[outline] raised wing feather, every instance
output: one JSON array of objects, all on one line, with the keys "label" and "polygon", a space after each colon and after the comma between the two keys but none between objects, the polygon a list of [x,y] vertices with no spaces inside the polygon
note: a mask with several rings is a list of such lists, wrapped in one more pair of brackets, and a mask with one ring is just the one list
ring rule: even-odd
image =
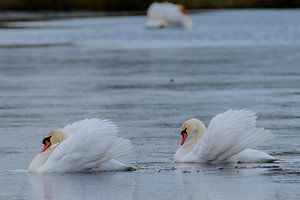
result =
[{"label": "raised wing feather", "polygon": [[50,172],[62,172],[66,171],[71,172],[88,170],[94,168],[99,164],[103,162],[107,161],[125,152],[130,149],[130,141],[117,137],[118,130],[116,126],[111,122],[106,120],[92,119],[86,119],[67,126],[64,129],[68,134],[69,137],[55,148],[55,149],[44,165],[40,170],[42,173],[43,171]]},{"label": "raised wing feather", "polygon": [[218,115],[213,118],[209,124],[207,132],[193,149],[192,153],[197,155],[197,160],[201,162],[221,162],[242,151],[249,148],[252,148],[263,143],[272,138],[272,135],[269,130],[264,130],[266,129],[256,127],[256,116],[254,112],[247,110],[230,110]]}]

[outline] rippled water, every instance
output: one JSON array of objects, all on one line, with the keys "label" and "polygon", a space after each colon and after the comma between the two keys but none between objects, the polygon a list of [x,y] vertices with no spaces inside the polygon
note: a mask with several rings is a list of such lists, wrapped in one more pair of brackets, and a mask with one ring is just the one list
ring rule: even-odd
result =
[{"label": "rippled water", "polygon": [[[148,30],[144,28],[146,17],[114,17],[60,20],[36,22],[22,22],[5,24],[6,28],[0,31],[0,199],[181,199],[299,199],[300,192],[300,134],[300,31],[299,10],[254,10],[234,11],[203,12],[191,15],[195,26],[189,30],[172,29],[166,30]],[[128,173],[123,172],[91,174],[28,174],[25,170],[33,157],[40,149],[43,136],[50,130],[78,120],[93,117],[112,119],[119,127],[121,136],[128,138],[132,141],[134,149],[130,155],[121,158],[124,162],[137,166],[140,170]],[[271,129],[275,136],[273,143],[258,148],[285,160],[275,164],[235,165],[225,165],[173,164],[173,156],[180,143],[179,127],[182,122],[191,117],[200,118],[207,124],[213,115],[232,108],[249,108],[258,114],[258,125]]]}]

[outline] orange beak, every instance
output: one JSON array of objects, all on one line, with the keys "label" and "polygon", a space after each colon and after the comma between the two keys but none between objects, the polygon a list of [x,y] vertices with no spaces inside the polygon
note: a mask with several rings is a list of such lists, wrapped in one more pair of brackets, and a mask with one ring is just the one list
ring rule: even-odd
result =
[{"label": "orange beak", "polygon": [[184,144],[188,136],[188,134],[189,133],[185,132],[183,134],[182,132],[182,136],[181,145],[183,145]]},{"label": "orange beak", "polygon": [[45,151],[50,147],[51,143],[50,142],[46,140],[44,143],[44,145],[40,152],[41,152],[41,153]]}]

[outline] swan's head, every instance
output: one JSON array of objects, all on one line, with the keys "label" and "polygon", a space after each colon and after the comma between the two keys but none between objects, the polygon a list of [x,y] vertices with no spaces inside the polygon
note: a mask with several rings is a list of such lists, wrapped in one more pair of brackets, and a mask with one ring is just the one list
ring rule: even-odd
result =
[{"label": "swan's head", "polygon": [[199,128],[203,128],[203,127],[205,128],[204,124],[199,120],[194,118],[190,119],[184,122],[181,127],[181,133],[182,137],[181,144],[182,145],[184,144],[189,134],[199,130]]},{"label": "swan's head", "polygon": [[42,149],[41,148],[41,153],[45,151],[50,147],[52,148],[59,144],[60,143],[67,138],[67,134],[61,129],[56,129],[54,130],[49,132],[45,138],[43,139],[42,144],[44,145]]},{"label": "swan's head", "polygon": [[185,15],[189,14],[188,13],[185,7],[181,4],[177,4],[177,7],[180,12],[181,13]]}]

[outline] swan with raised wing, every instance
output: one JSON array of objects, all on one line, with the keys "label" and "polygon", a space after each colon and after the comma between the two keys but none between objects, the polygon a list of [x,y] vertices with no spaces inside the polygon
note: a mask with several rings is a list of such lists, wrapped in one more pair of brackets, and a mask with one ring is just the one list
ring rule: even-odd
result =
[{"label": "swan with raised wing", "polygon": [[107,120],[91,119],[86,119],[66,126],[62,129],[57,129],[49,132],[43,140],[43,147],[30,164],[28,168],[28,172],[75,172],[98,171],[128,171],[135,169],[114,159],[132,149],[129,140],[117,137],[118,129],[113,123]]},{"label": "swan with raised wing", "polygon": [[[259,145],[266,144],[264,143],[273,138],[273,136],[270,131],[263,128],[256,128],[256,116],[254,112],[247,110],[230,110],[223,113],[216,115],[210,122],[207,129],[205,126],[200,120],[193,118],[184,122],[181,127],[181,134],[182,136],[181,145],[175,154],[174,158],[175,162],[190,162],[209,163],[232,162],[252,162],[256,163],[272,162],[278,160],[278,159],[262,151],[251,149]],[[193,135],[189,141],[186,141],[189,135]]]}]

